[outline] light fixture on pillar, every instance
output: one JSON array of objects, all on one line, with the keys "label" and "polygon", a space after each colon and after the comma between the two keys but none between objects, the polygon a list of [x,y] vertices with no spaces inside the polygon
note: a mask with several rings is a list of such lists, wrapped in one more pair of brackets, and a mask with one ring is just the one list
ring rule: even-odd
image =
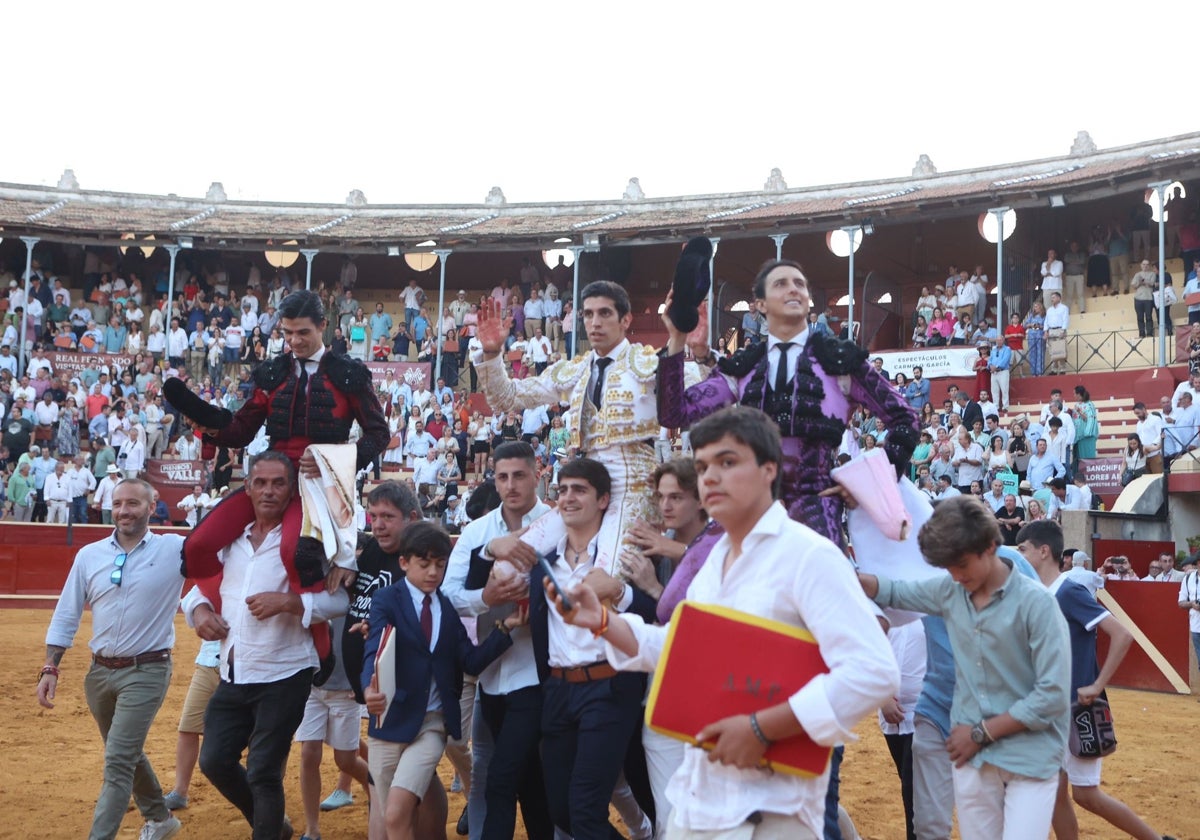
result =
[{"label": "light fixture on pillar", "polygon": [[192,249],[194,245],[193,237],[178,237],[177,242],[178,246],[183,249]]},{"label": "light fixture on pillar", "polygon": [[1053,208],[1061,208],[1066,206],[1067,202],[1065,196],[1061,194],[1055,194],[1050,196],[1049,197],[1049,206]]},{"label": "light fixture on pillar", "polygon": [[[298,250],[273,250],[269,249],[264,251],[264,257],[271,266],[277,269],[285,269],[291,267],[298,260],[300,255]],[[290,240],[282,243],[283,246],[298,246],[298,240]],[[266,245],[271,246],[276,245],[272,240],[268,240]]]},{"label": "light fixture on pillar", "polygon": [[548,268],[554,268],[558,266],[561,257],[564,266],[570,267],[574,264],[575,258],[574,249],[562,248],[542,250],[542,257],[544,262]]},{"label": "light fixture on pillar", "polygon": [[[149,246],[142,246],[141,250],[145,258],[149,259],[157,246],[151,245]],[[137,239],[136,235],[132,233],[126,233],[121,235],[121,239],[127,241],[132,241]],[[120,246],[119,251],[123,256],[128,250],[128,246]],[[152,235],[147,235],[143,241],[154,241],[155,237]]]},{"label": "light fixture on pillar", "polygon": [[554,240],[554,244],[570,244],[572,241],[570,237],[560,237]]},{"label": "light fixture on pillar", "polygon": [[996,325],[1002,331],[1004,322],[1003,267],[1003,242],[1011,236],[1017,224],[1017,212],[1010,207],[997,207],[980,214],[977,220],[977,228],[980,235],[987,241],[996,245],[997,257],[996,280]]},{"label": "light fixture on pillar", "polygon": [[387,255],[390,257],[397,257],[401,255],[400,247],[396,245],[391,245],[387,247]]},{"label": "light fixture on pillar", "polygon": [[[1178,190],[1181,197],[1186,197],[1186,190],[1180,182],[1160,181],[1149,184],[1145,194],[1145,202],[1150,205],[1152,218],[1158,227],[1158,276],[1163,277],[1165,273],[1165,250],[1166,246],[1165,227],[1169,214],[1166,208],[1168,196]],[[1164,368],[1167,364],[1167,346],[1166,331],[1159,328],[1159,342],[1158,365]],[[1166,297],[1165,293],[1159,295],[1158,312],[1160,327],[1167,322]]]},{"label": "light fixture on pillar", "polygon": [[857,342],[857,335],[855,331],[854,290],[854,280],[855,264],[854,255],[860,246],[864,233],[863,227],[859,225],[853,225],[829,231],[826,236],[826,244],[828,249],[837,256],[848,258],[848,293],[845,299],[848,306],[848,317],[847,334],[853,341]]},{"label": "light fixture on pillar", "polygon": [[410,252],[403,255],[406,263],[413,271],[422,272],[429,270],[437,264],[438,260],[437,256],[430,252]]},{"label": "light fixture on pillar", "polygon": [[865,236],[873,235],[875,232],[875,227],[872,218],[868,217],[863,223],[861,227],[862,231]]},{"label": "light fixture on pillar", "polygon": [[600,235],[597,233],[583,233],[583,244],[586,251],[597,251],[600,247]]}]

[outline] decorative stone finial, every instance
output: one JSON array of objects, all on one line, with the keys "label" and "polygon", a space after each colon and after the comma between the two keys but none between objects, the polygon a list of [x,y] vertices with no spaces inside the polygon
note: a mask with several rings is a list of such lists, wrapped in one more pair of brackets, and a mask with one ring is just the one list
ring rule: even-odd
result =
[{"label": "decorative stone finial", "polygon": [[356,189],[352,189],[349,193],[346,199],[346,205],[353,207],[359,207],[367,205],[367,199],[363,191]]},{"label": "decorative stone finial", "polygon": [[768,178],[764,185],[764,191],[769,192],[784,192],[787,188],[787,184],[782,175],[780,168],[772,168]]},{"label": "decorative stone finial", "polygon": [[63,172],[58,182],[58,189],[65,190],[75,191],[79,190],[79,184],[73,169],[67,168]]},{"label": "decorative stone finial", "polygon": [[485,204],[490,205],[506,205],[506,198],[500,186],[493,186],[489,191],[485,199]]},{"label": "decorative stone finial", "polygon": [[222,183],[214,181],[210,185],[206,194],[206,200],[216,203],[227,201],[227,196]]},{"label": "decorative stone finial", "polygon": [[640,185],[640,180],[636,177],[631,177],[624,192],[623,197],[624,200],[641,200],[645,198],[644,192]]},{"label": "decorative stone finial", "polygon": [[1070,156],[1079,156],[1093,154],[1097,152],[1097,146],[1087,131],[1079,131],[1076,136],[1070,151]]},{"label": "decorative stone finial", "polygon": [[914,165],[912,172],[912,176],[925,176],[937,174],[937,169],[929,156],[925,154],[921,154]]}]

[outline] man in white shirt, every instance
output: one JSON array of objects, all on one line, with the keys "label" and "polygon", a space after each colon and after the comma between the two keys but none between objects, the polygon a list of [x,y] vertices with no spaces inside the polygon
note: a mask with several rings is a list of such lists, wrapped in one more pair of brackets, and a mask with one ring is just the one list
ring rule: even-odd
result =
[{"label": "man in white shirt", "polygon": [[1194,569],[1186,574],[1180,585],[1178,600],[1178,606],[1182,609],[1188,610],[1189,629],[1194,650],[1198,659],[1200,659],[1200,572]]},{"label": "man in white shirt", "polygon": [[1061,521],[1061,510],[1073,510],[1078,511],[1087,510],[1087,500],[1079,488],[1062,477],[1058,477],[1047,482],[1045,486],[1051,490],[1051,496],[1046,515],[1047,519]]},{"label": "man in white shirt", "polygon": [[416,278],[410,278],[408,286],[401,291],[399,297],[404,302],[406,328],[411,332],[414,319],[416,318],[425,299],[425,293],[418,287]]},{"label": "man in white shirt", "polygon": [[34,412],[35,423],[40,426],[53,426],[58,422],[60,411],[59,405],[53,401],[53,395],[48,389],[43,395],[42,400],[36,403],[34,407]]},{"label": "man in white shirt", "polygon": [[467,299],[465,290],[459,290],[456,299],[450,302],[449,307],[451,313],[455,320],[456,327],[462,328],[465,316],[469,313],[472,305]]},{"label": "man in white shirt", "polygon": [[1041,264],[1042,289],[1043,303],[1048,312],[1052,304],[1051,293],[1056,292],[1061,296],[1063,289],[1063,262],[1057,258],[1057,252],[1053,249],[1049,249],[1046,260]]},{"label": "man in white shirt", "polygon": [[405,444],[403,452],[407,459],[407,465],[414,470],[419,460],[424,458],[427,453],[433,450],[436,445],[436,440],[425,429],[423,422],[417,421],[414,425],[414,431],[408,438]]},{"label": "man in white shirt", "polygon": [[[514,834],[518,798],[528,837],[547,837],[552,833],[539,754],[542,695],[530,631],[524,627],[512,631],[513,646],[478,676],[478,706],[471,735],[473,753],[471,790],[468,799],[468,822],[477,836],[510,837]],[[502,501],[498,508],[465,526],[451,554],[442,590],[464,620],[474,619],[480,642],[529,594],[529,577],[509,572],[530,567],[537,559],[534,549],[519,539],[519,532],[551,509],[536,496],[537,474],[533,453],[527,443],[511,442],[497,447],[494,458],[496,490]],[[491,573],[495,560],[503,560],[504,575]]]},{"label": "man in white shirt", "polygon": [[[578,838],[603,838],[616,836],[609,823],[609,803],[624,760],[625,750],[641,717],[641,698],[645,689],[645,678],[636,673],[618,673],[605,659],[605,644],[598,634],[566,622],[558,611],[548,606],[544,571],[536,566],[531,574],[530,623],[535,662],[543,684],[542,759],[548,803],[554,825]],[[547,559],[555,579],[562,585],[584,589],[612,604],[613,613],[634,609],[646,622],[654,622],[655,602],[632,586],[608,575],[602,568],[599,551],[601,524],[611,500],[612,479],[603,464],[591,458],[578,458],[563,464],[558,477],[558,508],[565,533]]]},{"label": "man in white shirt", "polygon": [[71,516],[73,524],[87,524],[88,518],[88,499],[96,488],[97,482],[91,470],[88,466],[86,457],[82,454],[76,456],[71,468],[67,472],[72,497]]},{"label": "man in white shirt", "polygon": [[68,524],[68,512],[72,499],[70,483],[65,473],[65,463],[61,460],[56,463],[54,472],[47,476],[43,488],[43,497],[47,507],[47,524]]},{"label": "man in white shirt", "polygon": [[1147,472],[1154,474],[1160,474],[1163,468],[1162,455],[1162,434],[1164,425],[1160,413],[1149,413],[1144,402],[1140,401],[1134,404],[1134,414],[1137,419],[1136,431],[1146,456]]},{"label": "man in white shirt", "polygon": [[[1051,291],[1048,296],[1049,300],[1044,321],[1044,328],[1048,338],[1065,337],[1066,332],[1069,328],[1070,313],[1068,307],[1062,303],[1060,291]],[[1050,360],[1047,369],[1048,373],[1057,373],[1061,374],[1066,372],[1066,359]]]},{"label": "man in white shirt", "polygon": [[522,410],[521,437],[525,442],[530,443],[534,437],[542,438],[549,425],[549,417],[545,406],[534,406]]},{"label": "man in white shirt", "polygon": [[92,507],[100,511],[102,524],[107,525],[113,524],[113,506],[114,492],[120,480],[120,471],[117,466],[110,464],[107,468],[105,477],[97,482]]},{"label": "man in white shirt", "polygon": [[173,367],[180,368],[185,366],[188,347],[188,336],[186,332],[181,326],[179,318],[171,318],[171,328],[166,337],[166,350],[168,359]]},{"label": "man in white shirt", "polygon": [[129,440],[129,434],[131,427],[131,422],[124,404],[119,402],[109,416],[108,423],[108,433],[107,437],[110,444],[119,451],[120,447]]},{"label": "man in white shirt", "polygon": [[528,300],[524,304],[524,330],[526,338],[533,338],[536,329],[540,331],[543,327],[544,307],[539,290],[534,289],[530,291]]},{"label": "man in white shirt", "polygon": [[1185,578],[1184,574],[1175,568],[1175,556],[1169,552],[1160,553],[1158,558],[1149,564],[1149,574],[1141,580],[1149,582],[1164,582],[1179,583]]},{"label": "man in white shirt", "polygon": [[[245,486],[256,518],[221,554],[219,613],[213,609],[213,600],[195,588],[184,598],[183,609],[188,623],[204,641],[222,639],[220,658],[221,681],[209,702],[199,763],[202,771],[227,800],[241,811],[259,838],[292,836],[285,817],[282,774],[293,736],[302,719],[318,661],[309,626],[346,614],[349,599],[345,590],[297,593],[291,586],[292,560],[280,556],[283,517],[295,490],[296,476],[286,454],[270,451],[253,460]],[[244,768],[239,760],[249,747]]]},{"label": "man in white shirt", "polygon": [[[688,600],[717,604],[805,629],[814,636],[830,671],[816,676],[793,695],[748,715],[736,715],[711,723],[697,735],[712,751],[687,746],[683,763],[670,782],[666,794],[674,807],[669,836],[683,840],[716,836],[822,838],[828,771],[814,778],[764,772],[757,766],[770,743],[804,733],[823,747],[849,740],[854,726],[898,691],[899,674],[891,649],[842,554],[832,544],[789,518],[772,493],[783,454],[777,427],[769,417],[754,409],[742,407],[721,410],[691,428],[703,506],[726,530],[688,588]],[[652,670],[660,657],[668,630],[631,617],[611,615],[588,586],[568,590],[576,607],[568,616],[572,624],[603,638],[606,659],[621,670]]]},{"label": "man in white shirt", "polygon": [[984,498],[993,512],[997,512],[1005,506],[1005,499],[1006,495],[1003,481],[999,479],[994,479],[991,483],[991,487],[990,492],[984,495]]},{"label": "man in white shirt", "polygon": [[126,480],[116,491],[117,526],[112,535],[78,550],[46,635],[46,658],[36,689],[39,704],[53,710],[61,660],[77,634],[86,603],[91,608],[93,630],[89,645],[92,663],[84,684],[87,701],[104,739],[104,780],[92,819],[90,838],[115,838],[133,797],[146,822],[140,834],[141,840],[164,840],[179,833],[181,824],[167,809],[160,786],[144,750],[145,740],[170,684],[175,612],[182,583],[179,560],[183,538],[175,534],[157,535],[147,529],[153,506],[153,488],[141,480]]},{"label": "man in white shirt", "polygon": [[186,496],[177,503],[177,508],[186,512],[185,521],[189,526],[194,528],[206,513],[211,500],[209,496],[203,492],[203,488],[198,484],[193,487],[193,493]]},{"label": "man in white shirt", "polygon": [[1191,373],[1188,379],[1180,383],[1176,388],[1172,396],[1172,405],[1177,408],[1180,404],[1179,398],[1182,394],[1186,393],[1191,395],[1193,404],[1196,404],[1198,399],[1200,399],[1200,369]]},{"label": "man in white shirt", "polygon": [[1075,551],[1071,557],[1071,568],[1064,573],[1067,578],[1087,588],[1094,598],[1098,589],[1104,588],[1104,577],[1091,570],[1092,561],[1089,555],[1082,551]]},{"label": "man in white shirt", "polygon": [[1178,405],[1164,418],[1164,456],[1171,461],[1183,453],[1200,447],[1200,407],[1195,406],[1192,391],[1184,391],[1177,394]]},{"label": "man in white shirt", "polygon": [[[536,374],[540,375],[547,368],[552,349],[550,341],[543,333],[542,326],[534,327],[532,338],[527,342],[527,351],[530,360],[534,366]],[[525,325],[528,327],[528,320]]]},{"label": "man in white shirt", "polygon": [[200,458],[201,450],[201,441],[196,437],[192,428],[189,426],[183,430],[183,434],[177,439],[174,445],[175,454],[182,460],[196,460]]},{"label": "man in white shirt", "polygon": [[415,460],[413,467],[413,481],[423,502],[430,500],[436,495],[438,471],[442,465],[436,457],[436,449],[431,445],[422,457]]}]

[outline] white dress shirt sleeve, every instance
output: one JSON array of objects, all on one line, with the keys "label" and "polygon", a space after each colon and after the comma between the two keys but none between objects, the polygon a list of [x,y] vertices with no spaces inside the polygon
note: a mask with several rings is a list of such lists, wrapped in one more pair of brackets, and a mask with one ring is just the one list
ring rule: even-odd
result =
[{"label": "white dress shirt sleeve", "polygon": [[340,586],[336,591],[331,593],[325,590],[314,593],[305,592],[300,594],[304,610],[302,617],[302,625],[307,628],[314,623],[326,622],[343,616],[348,612],[349,598],[347,591]]}]

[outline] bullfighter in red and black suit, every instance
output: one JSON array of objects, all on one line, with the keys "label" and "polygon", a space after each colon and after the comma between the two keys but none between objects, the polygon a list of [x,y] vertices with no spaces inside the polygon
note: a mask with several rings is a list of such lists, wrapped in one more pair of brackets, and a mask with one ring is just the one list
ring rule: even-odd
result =
[{"label": "bullfighter in red and black suit", "polygon": [[[265,422],[271,448],[287,454],[302,476],[320,477],[314,458],[304,452],[310,444],[347,443],[354,420],[363,431],[356,445],[358,469],[370,464],[387,447],[390,437],[389,427],[372,386],[370,373],[363,363],[325,349],[321,340],[327,317],[318,295],[310,291],[296,291],[285,298],[279,307],[280,325],[291,351],[260,365],[254,372],[255,388],[249,400],[218,428],[201,412],[175,403],[181,412],[200,425],[204,443],[230,447],[248,446]],[[209,598],[219,597],[219,580],[222,569],[216,553],[255,518],[248,496],[239,490],[205,517],[184,543],[183,573],[197,580]],[[288,568],[292,590],[311,593],[326,585],[331,589],[343,583],[353,573],[334,567],[327,578],[322,568],[323,552],[318,541],[300,538],[302,508],[297,495],[284,516],[281,553]],[[314,626],[314,641],[324,666],[330,650],[327,625]]]}]

